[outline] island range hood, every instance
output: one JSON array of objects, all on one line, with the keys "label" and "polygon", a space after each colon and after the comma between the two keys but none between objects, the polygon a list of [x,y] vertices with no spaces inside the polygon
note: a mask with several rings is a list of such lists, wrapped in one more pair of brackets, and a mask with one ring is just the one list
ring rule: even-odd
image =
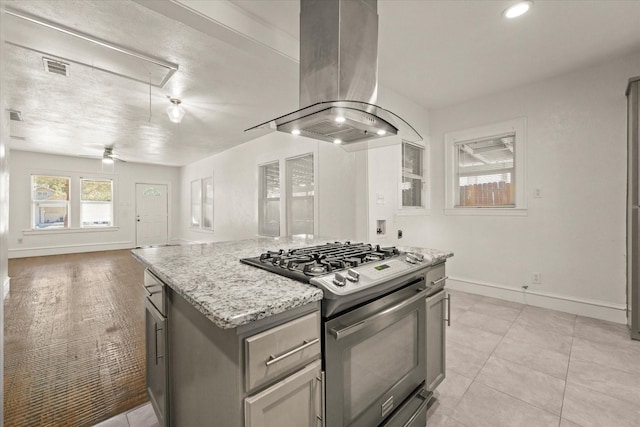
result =
[{"label": "island range hood", "polygon": [[[300,0],[300,109],[296,111],[261,124],[247,130],[270,128],[285,132],[339,144],[346,150],[351,151],[369,148],[369,142],[386,138],[387,145],[404,141],[415,142],[423,140],[413,127],[400,117],[390,111],[376,105],[378,86],[378,25],[377,0]],[[401,138],[387,138],[397,134]]]}]

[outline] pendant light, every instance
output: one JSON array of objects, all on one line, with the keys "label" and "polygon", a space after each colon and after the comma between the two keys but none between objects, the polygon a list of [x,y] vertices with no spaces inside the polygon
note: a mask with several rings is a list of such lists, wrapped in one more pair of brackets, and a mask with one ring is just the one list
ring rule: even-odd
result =
[{"label": "pendant light", "polygon": [[180,105],[182,100],[174,98],[170,98],[171,105],[167,109],[167,113],[171,122],[176,123],[180,123],[183,118],[185,114],[184,110]]}]

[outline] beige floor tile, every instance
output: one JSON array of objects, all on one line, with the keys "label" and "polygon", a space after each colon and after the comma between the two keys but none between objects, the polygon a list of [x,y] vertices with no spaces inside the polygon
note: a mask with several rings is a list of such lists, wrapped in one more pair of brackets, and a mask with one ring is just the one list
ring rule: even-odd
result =
[{"label": "beige floor tile", "polygon": [[630,341],[629,333],[626,325],[619,324],[602,320],[585,317],[581,316],[577,316],[575,330],[575,336],[579,338],[601,343],[610,344],[614,344],[626,343]]},{"label": "beige floor tile", "polygon": [[578,338],[574,338],[571,355],[571,360],[575,359],[593,362],[617,369],[637,374],[640,374],[640,342],[624,342],[624,344],[608,345]]},{"label": "beige floor tile", "polygon": [[468,309],[475,304],[481,301],[483,297],[477,295],[451,290],[446,289],[448,293],[452,296],[451,304],[453,308],[459,309],[464,311]]},{"label": "beige floor tile", "polygon": [[[603,365],[573,358],[569,365],[569,371],[567,379],[569,383],[588,388],[621,400],[634,404],[640,403],[640,374],[623,371]],[[639,359],[636,363],[640,363]]]},{"label": "beige floor tile", "polygon": [[442,406],[452,409],[454,409],[472,382],[472,379],[459,374],[452,370],[448,370],[445,380],[441,383],[435,391],[434,395]]},{"label": "beige floor tile", "polygon": [[570,354],[572,341],[572,337],[538,329],[530,329],[518,324],[514,324],[507,333],[505,337],[516,341],[530,344],[539,347],[565,354]]},{"label": "beige floor tile", "polygon": [[450,416],[443,412],[443,407],[437,403],[430,407],[427,413],[427,420],[426,427],[468,427],[463,424],[449,417]]},{"label": "beige floor tile", "polygon": [[563,380],[566,378],[569,361],[569,355],[540,347],[524,342],[511,339],[505,337],[500,343],[494,352],[493,355],[502,359],[517,363],[555,377]]},{"label": "beige floor tile", "polygon": [[459,403],[451,417],[464,424],[473,427],[559,427],[559,417],[522,401],[499,391],[493,389],[478,382],[474,382]]},{"label": "beige floor tile", "polygon": [[453,326],[447,329],[447,341],[472,348],[488,355],[493,351],[503,336],[472,327],[460,324],[453,324]]},{"label": "beige floor tile", "polygon": [[504,335],[511,326],[512,322],[500,319],[490,316],[469,310],[453,320],[456,324],[458,323],[500,335]]},{"label": "beige floor tile", "polygon": [[473,348],[460,345],[448,341],[447,343],[446,366],[447,372],[452,371],[469,378],[475,378],[488,358],[489,354],[475,350]]},{"label": "beige floor tile", "polygon": [[153,408],[150,403],[139,407],[131,411],[126,414],[128,420],[131,427],[160,427],[156,416]]},{"label": "beige floor tile", "polygon": [[484,297],[484,302],[496,305],[499,305],[519,310],[526,306],[524,304],[512,301],[495,298],[489,297]]},{"label": "beige floor tile", "polygon": [[560,427],[584,427],[572,422],[564,418],[561,418],[560,425]]},{"label": "beige floor tile", "polygon": [[563,313],[558,311],[535,307],[530,306],[526,306],[515,321],[516,324],[532,329],[540,329],[558,334],[572,336],[574,332],[574,328],[576,320],[576,316],[571,314]]},{"label": "beige floor tile", "polygon": [[475,382],[480,382],[488,386],[555,414],[560,415],[565,384],[563,380],[526,367],[521,365],[491,356],[476,378]]},{"label": "beige floor tile", "polygon": [[469,311],[472,311],[500,319],[512,322],[517,318],[521,311],[521,309],[517,309],[500,305],[493,304],[485,302],[478,302],[469,308]]},{"label": "beige floor tile", "polygon": [[94,425],[94,427],[129,427],[129,423],[128,422],[125,414],[120,414],[116,416],[102,422],[98,424]]},{"label": "beige floor tile", "polygon": [[567,383],[563,404],[562,417],[567,419],[584,427],[600,427],[604,426],[627,427],[637,427],[640,423],[640,410],[637,406],[603,394],[588,388],[582,387],[569,383]]}]

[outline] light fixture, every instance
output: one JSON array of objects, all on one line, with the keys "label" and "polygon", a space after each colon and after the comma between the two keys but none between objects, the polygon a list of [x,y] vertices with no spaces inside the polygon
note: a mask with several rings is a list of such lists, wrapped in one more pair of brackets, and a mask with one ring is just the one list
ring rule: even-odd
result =
[{"label": "light fixture", "polygon": [[113,154],[113,150],[112,147],[105,147],[103,154],[102,163],[105,164],[110,165],[114,164]]},{"label": "light fixture", "polygon": [[341,144],[342,142],[343,141],[339,139],[335,139],[333,142],[335,143],[333,144]]},{"label": "light fixture", "polygon": [[533,2],[529,0],[524,0],[526,1],[521,1],[510,6],[503,11],[503,17],[510,19],[518,17],[526,13],[531,7]]},{"label": "light fixture", "polygon": [[376,133],[378,134],[376,135],[382,136],[386,134],[386,131],[383,129],[378,130]]},{"label": "light fixture", "polygon": [[339,123],[344,123],[346,120],[347,119],[343,116],[337,116],[335,119],[336,122]]},{"label": "light fixture", "polygon": [[183,118],[185,113],[180,105],[182,100],[174,98],[170,98],[171,105],[167,108],[167,113],[171,122],[176,123],[180,123]]},{"label": "light fixture", "polygon": [[112,158],[104,156],[102,159],[102,163],[105,164],[110,165],[114,163],[114,160]]},{"label": "light fixture", "polygon": [[301,131],[299,129],[295,129],[290,132],[294,135],[300,135]]}]

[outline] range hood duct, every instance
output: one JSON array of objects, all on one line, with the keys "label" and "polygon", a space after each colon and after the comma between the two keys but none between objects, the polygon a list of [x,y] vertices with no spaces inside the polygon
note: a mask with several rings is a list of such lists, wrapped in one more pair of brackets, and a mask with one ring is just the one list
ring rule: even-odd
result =
[{"label": "range hood duct", "polygon": [[[378,25],[377,0],[300,0],[300,110],[277,118],[247,130],[270,128],[330,142],[340,143],[345,150],[352,151],[369,148],[369,141],[386,139],[384,145],[397,143],[401,140],[412,142],[422,141],[422,137],[405,120],[393,113],[376,105],[378,86]],[[387,138],[397,134],[401,138]]]}]

